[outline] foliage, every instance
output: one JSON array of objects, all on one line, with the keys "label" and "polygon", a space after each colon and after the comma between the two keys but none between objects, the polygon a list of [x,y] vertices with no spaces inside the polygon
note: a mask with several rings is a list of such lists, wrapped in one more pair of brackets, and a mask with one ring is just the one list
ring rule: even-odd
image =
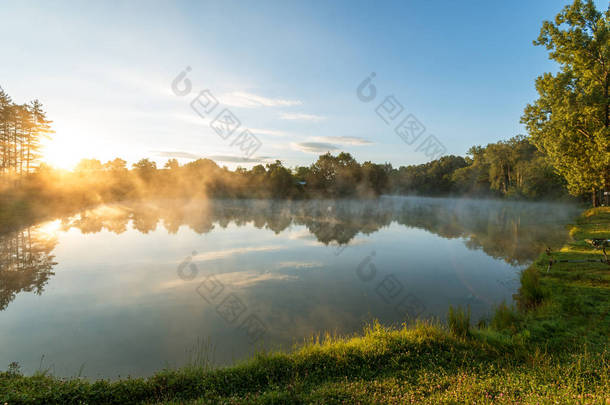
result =
[{"label": "foliage", "polygon": [[470,148],[466,158],[455,156],[445,156],[422,165],[403,166],[391,172],[391,192],[398,194],[414,194],[434,196],[443,195],[457,195],[537,199],[544,198],[558,198],[565,194],[565,183],[561,177],[554,173],[553,169],[542,154],[523,136],[517,136],[508,140]]},{"label": "foliage", "polygon": [[507,331],[511,333],[515,333],[519,328],[521,321],[521,316],[515,309],[510,307],[504,302],[495,309],[493,316],[490,323],[490,327],[498,331]]},{"label": "foliage", "polygon": [[433,196],[454,194],[460,191],[455,186],[455,181],[451,178],[455,171],[468,166],[468,161],[461,156],[444,156],[436,160],[420,165],[402,166],[391,172],[392,192],[396,194],[413,194]]},{"label": "foliage", "polygon": [[532,104],[527,105],[521,121],[526,125],[532,141],[548,158],[556,170],[566,179],[569,191],[575,195],[594,190],[593,202],[595,206],[595,189],[604,188],[610,192],[610,97],[609,93],[610,77],[610,9],[603,13],[597,11],[592,0],[575,0],[573,4],[567,6],[556,17],[554,22],[545,21],[535,45],[545,46],[551,59],[559,64],[559,70],[556,74],[546,73],[536,79],[536,88],[540,97]]},{"label": "foliage", "polygon": [[486,193],[508,197],[533,198],[531,199],[559,197],[563,194],[564,183],[560,176],[555,174],[543,155],[523,136],[517,136],[508,140],[490,144],[485,147],[474,147],[469,150],[471,164],[455,171],[453,178],[455,188],[463,193],[478,195]]},{"label": "foliage", "polygon": [[47,120],[42,104],[37,99],[27,104],[17,104],[13,102],[9,95],[0,88],[0,176],[16,177],[30,173],[35,168],[40,156],[41,140],[48,137],[52,131],[50,127],[51,121]]}]

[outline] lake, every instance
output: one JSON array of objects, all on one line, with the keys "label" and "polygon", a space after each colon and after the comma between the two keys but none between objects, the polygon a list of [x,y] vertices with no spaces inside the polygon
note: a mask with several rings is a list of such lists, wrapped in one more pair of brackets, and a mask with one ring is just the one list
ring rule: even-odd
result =
[{"label": "lake", "polygon": [[226,365],[264,349],[287,349],[313,336],[327,332],[344,335],[360,332],[365,324],[375,320],[394,326],[419,318],[445,318],[449,305],[470,306],[474,321],[486,316],[502,301],[510,303],[518,287],[518,273],[548,246],[560,246],[568,236],[565,226],[580,212],[576,206],[558,204],[405,197],[385,197],[365,201],[163,200],[103,205],[66,217],[0,235],[0,369],[6,369],[9,363],[17,360],[26,374],[45,369],[58,376],[82,376],[90,378],[149,375],[164,367],[178,367],[207,358],[214,366]]}]

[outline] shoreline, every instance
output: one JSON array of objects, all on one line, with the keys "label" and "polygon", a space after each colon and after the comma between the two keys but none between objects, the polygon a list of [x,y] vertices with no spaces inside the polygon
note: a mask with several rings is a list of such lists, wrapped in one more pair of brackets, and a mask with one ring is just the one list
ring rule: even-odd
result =
[{"label": "shoreline", "polygon": [[[543,252],[536,261],[523,272],[517,301],[519,309],[500,305],[492,318],[469,328],[466,310],[456,309],[447,326],[432,322],[419,322],[413,327],[390,329],[377,324],[369,325],[361,336],[312,341],[291,353],[262,353],[234,366],[210,371],[203,367],[189,367],[177,370],[163,370],[149,378],[89,382],[77,378],[62,380],[42,373],[24,378],[15,370],[0,374],[0,402],[9,404],[48,403],[186,403],[317,403],[449,403],[453,401],[474,403],[610,403],[610,266],[604,263],[555,263],[547,273],[549,257]],[[588,245],[584,239],[610,238],[610,207],[585,210],[569,231],[573,239],[551,255],[554,260],[575,260],[600,259],[601,252]]]}]

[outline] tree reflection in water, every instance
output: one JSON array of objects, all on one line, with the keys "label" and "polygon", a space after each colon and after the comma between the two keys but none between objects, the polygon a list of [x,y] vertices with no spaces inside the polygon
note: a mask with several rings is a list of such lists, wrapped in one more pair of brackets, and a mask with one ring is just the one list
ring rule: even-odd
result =
[{"label": "tree reflection in water", "polygon": [[[456,199],[402,197],[382,197],[369,200],[317,200],[301,201],[259,200],[165,200],[118,203],[100,206],[61,220],[61,230],[78,229],[85,234],[104,230],[119,234],[131,229],[144,233],[153,232],[161,225],[169,234],[176,234],[181,226],[186,226],[199,234],[207,233],[218,227],[225,228],[232,223],[240,226],[251,224],[257,228],[269,229],[278,234],[292,225],[304,225],[317,240],[326,245],[334,244],[339,245],[349,244],[358,233],[371,234],[394,223],[425,230],[444,238],[462,238],[469,249],[481,249],[488,255],[515,265],[527,264],[548,246],[561,246],[568,236],[564,226],[579,212],[576,206],[556,204]],[[40,294],[52,273],[54,262],[51,254],[57,240],[34,227],[0,236],[0,310],[5,308],[20,291],[33,291]]]},{"label": "tree reflection in water", "polygon": [[62,225],[65,230],[74,227],[85,233],[99,232],[103,229],[119,234],[131,227],[139,232],[148,233],[155,230],[160,225],[171,234],[175,234],[181,226],[187,226],[198,234],[208,233],[217,226],[224,228],[233,223],[239,226],[250,224],[260,229],[264,228],[280,233],[292,225],[303,225],[323,244],[348,244],[358,233],[371,234],[393,223],[425,230],[444,238],[464,238],[466,246],[472,249],[482,249],[486,254],[513,264],[527,264],[548,246],[560,246],[566,239],[565,225],[578,213],[578,208],[571,205],[481,200],[428,198],[383,197],[378,199],[364,200],[320,200],[298,201],[262,200],[200,200],[184,201],[166,200],[104,205],[63,220]]},{"label": "tree reflection in water", "polygon": [[47,233],[39,227],[28,227],[21,230],[0,235],[0,310],[4,310],[15,298],[19,292],[34,292],[39,295],[43,292],[44,288],[50,277],[54,275],[52,271],[55,263],[51,254],[57,243],[57,238]]}]

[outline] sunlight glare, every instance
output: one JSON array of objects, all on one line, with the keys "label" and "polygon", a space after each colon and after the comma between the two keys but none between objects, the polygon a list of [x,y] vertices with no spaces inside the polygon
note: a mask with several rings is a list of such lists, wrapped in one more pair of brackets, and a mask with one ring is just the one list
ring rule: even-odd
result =
[{"label": "sunlight glare", "polygon": [[62,223],[60,219],[50,221],[43,224],[36,229],[41,235],[50,238],[57,236],[57,234],[61,229],[61,223]]}]

